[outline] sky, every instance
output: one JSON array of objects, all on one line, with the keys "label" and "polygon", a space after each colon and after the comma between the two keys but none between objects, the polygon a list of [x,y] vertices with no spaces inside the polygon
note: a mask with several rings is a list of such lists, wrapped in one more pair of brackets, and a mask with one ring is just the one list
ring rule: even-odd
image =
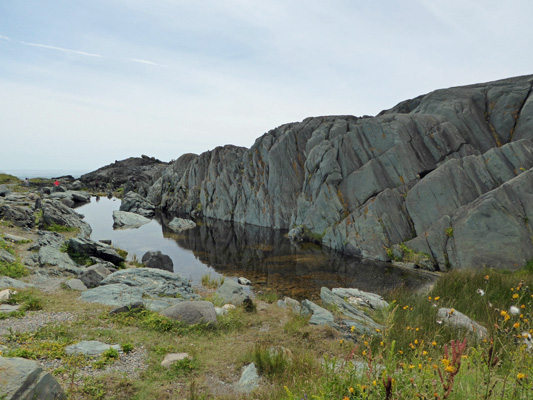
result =
[{"label": "sky", "polygon": [[169,162],[185,153],[199,153],[227,144],[250,147],[258,136],[282,124],[320,115],[374,115],[404,100],[442,88],[489,81],[533,73],[533,54],[531,50],[533,2],[529,0],[372,0],[273,0],[262,2],[247,0],[23,0],[0,0],[0,170],[27,169],[95,170],[114,161],[144,154]]}]

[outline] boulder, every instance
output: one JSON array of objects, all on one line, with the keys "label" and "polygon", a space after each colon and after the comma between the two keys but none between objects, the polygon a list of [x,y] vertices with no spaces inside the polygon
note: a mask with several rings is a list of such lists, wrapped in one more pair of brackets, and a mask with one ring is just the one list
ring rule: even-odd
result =
[{"label": "boulder", "polygon": [[169,318],[189,324],[189,325],[201,323],[216,323],[216,313],[213,304],[207,301],[190,301],[188,302],[183,302],[170,307],[161,312],[161,314]]},{"label": "boulder", "polygon": [[260,378],[258,374],[257,369],[254,363],[251,363],[243,368],[241,376],[237,384],[237,390],[244,393],[249,393],[251,392],[259,387]]},{"label": "boulder", "polygon": [[148,268],[153,268],[165,270],[170,272],[174,272],[174,268],[172,260],[169,256],[164,254],[159,251],[148,251],[143,255],[142,259],[142,263]]},{"label": "boulder", "polygon": [[57,225],[80,229],[79,230],[79,236],[86,238],[88,238],[92,231],[91,227],[83,220],[83,216],[73,210],[59,201],[47,199],[41,202],[42,217],[40,221],[40,226],[43,227]]},{"label": "boulder", "polygon": [[126,194],[122,200],[120,207],[120,211],[132,212],[146,217],[150,217],[154,216],[155,212],[155,207],[153,204],[137,193],[131,191]]},{"label": "boulder", "polygon": [[169,228],[176,232],[181,232],[190,229],[194,228],[197,224],[193,221],[176,217],[172,219],[172,220],[168,225]]},{"label": "boulder", "polygon": [[90,240],[91,239],[76,237],[78,238],[73,238],[68,241],[68,252],[74,252],[89,256],[93,256],[105,261],[109,261],[115,265],[119,265],[121,263],[125,261],[125,259],[117,253],[115,249],[108,245]]},{"label": "boulder", "polygon": [[309,323],[315,325],[324,325],[335,326],[333,314],[329,311],[317,305],[311,301],[306,299],[301,304],[301,315],[307,316],[311,316]]},{"label": "boulder", "polygon": [[21,308],[21,305],[14,305],[4,304],[0,304],[0,313],[4,313],[6,314],[17,311]]},{"label": "boulder", "polygon": [[24,288],[33,287],[33,285],[28,283],[24,282],[8,277],[4,276],[0,276],[0,288],[13,288],[22,289]]},{"label": "boulder", "polygon": [[172,306],[185,301],[184,299],[178,298],[165,297],[157,298],[156,299],[146,298],[143,299],[143,303],[146,309],[156,312],[160,312]]},{"label": "boulder", "polygon": [[86,290],[81,293],[81,299],[85,301],[99,303],[115,307],[126,306],[136,302],[143,302],[143,290],[138,287],[134,287],[123,284],[109,284],[104,286],[100,286],[95,288]]},{"label": "boulder", "polygon": [[0,378],[1,385],[0,386],[0,398],[7,400],[63,400],[67,398],[63,390],[58,382],[52,375],[40,368],[37,362],[20,358],[8,358],[0,356],[0,371],[2,371]]},{"label": "boulder", "polygon": [[101,285],[124,284],[138,289],[148,296],[155,297],[161,296],[180,297],[186,299],[195,299],[200,296],[194,294],[190,284],[187,279],[179,274],[174,273],[157,269],[141,268],[132,268],[117,271],[110,275],[101,282]]},{"label": "boulder", "polygon": [[[278,306],[291,308],[292,312],[297,313],[295,314],[300,314],[301,310],[301,305],[299,304],[301,303],[296,300],[289,297],[285,297],[283,300],[279,300],[278,302]],[[280,305],[280,301],[282,304],[284,305]]]},{"label": "boulder", "polygon": [[150,222],[151,220],[141,215],[130,212],[122,211],[118,211],[116,209],[113,213],[113,228],[126,229],[137,228]]},{"label": "boulder", "polygon": [[36,241],[30,246],[29,250],[38,250],[42,247],[50,246],[58,249],[62,246],[66,239],[60,234],[56,232],[52,232],[39,230],[37,232],[38,237]]},{"label": "boulder", "polygon": [[12,263],[16,261],[16,257],[7,251],[3,249],[0,249],[0,261],[8,263]]},{"label": "boulder", "polygon": [[26,207],[22,207],[13,205],[6,204],[2,204],[0,207],[0,219],[11,222],[16,226],[23,228],[33,228],[35,225],[35,216],[32,210]]},{"label": "boulder", "polygon": [[359,309],[345,301],[341,296],[335,294],[326,287],[322,287],[320,294],[323,304],[332,306],[337,308],[339,311],[341,313],[347,317],[363,324],[372,329],[383,329],[383,326],[378,324],[365,312]]},{"label": "boulder", "polygon": [[483,339],[488,337],[488,333],[487,329],[471,319],[465,315],[456,310],[448,308],[440,308],[437,313],[437,322],[443,323],[455,328],[465,330],[470,333],[475,334],[479,339]]},{"label": "boulder", "polygon": [[116,350],[120,353],[122,353],[121,346],[119,345],[112,345],[106,344],[102,342],[91,340],[93,341],[82,341],[72,345],[67,346],[65,349],[66,354],[71,355],[75,354],[79,354],[90,357],[97,357],[101,355],[106,351],[110,349]]},{"label": "boulder", "polygon": [[70,279],[65,281],[65,286],[69,289],[77,291],[84,291],[88,289],[86,285],[79,279]]},{"label": "boulder", "polygon": [[11,289],[5,289],[0,291],[0,303],[1,303],[5,302],[10,299],[12,295],[16,294],[17,292]]},{"label": "boulder", "polygon": [[82,281],[86,288],[92,288],[96,287],[100,285],[101,281],[111,274],[108,268],[103,264],[97,264],[89,267],[83,270],[78,276],[79,280]]},{"label": "boulder", "polygon": [[231,303],[236,305],[240,305],[248,296],[244,289],[244,287],[236,282],[230,279],[225,279],[224,282],[216,291],[217,296],[227,303]]},{"label": "boulder", "polygon": [[389,304],[383,299],[383,297],[373,293],[367,292],[354,288],[332,288],[331,292],[336,295],[340,296],[344,298],[351,304],[358,306],[368,307],[372,309],[376,310],[388,307]]},{"label": "boulder", "polygon": [[10,191],[6,185],[2,184],[1,186],[0,184],[0,197],[4,197],[10,193],[12,192]]},{"label": "boulder", "polygon": [[80,269],[77,263],[72,260],[67,253],[64,253],[52,246],[46,246],[40,248],[38,254],[38,261],[41,267],[51,266],[55,266],[63,270],[75,273],[79,273]]},{"label": "boulder", "polygon": [[23,243],[28,242],[30,241],[26,238],[10,234],[5,233],[3,236],[4,240],[13,242],[14,243]]},{"label": "boulder", "polygon": [[91,195],[89,192],[77,191],[68,190],[63,192],[55,192],[51,194],[48,198],[62,201],[64,200],[68,200],[75,204],[85,203],[90,202]]}]

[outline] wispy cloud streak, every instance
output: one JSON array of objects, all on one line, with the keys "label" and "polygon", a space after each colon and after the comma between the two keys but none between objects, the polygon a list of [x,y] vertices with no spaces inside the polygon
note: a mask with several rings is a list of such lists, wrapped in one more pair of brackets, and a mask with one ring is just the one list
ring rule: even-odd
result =
[{"label": "wispy cloud streak", "polygon": [[[0,35],[0,39],[11,42],[21,44],[27,46],[42,48],[47,49],[69,53],[83,56],[99,58],[106,59],[115,59],[111,57],[107,57],[103,55],[70,49],[54,46],[42,44],[23,41],[12,39],[6,36]],[[122,59],[132,62],[145,64],[164,68],[168,68],[168,66],[154,62],[142,59],[132,58],[128,58],[126,59]]]}]

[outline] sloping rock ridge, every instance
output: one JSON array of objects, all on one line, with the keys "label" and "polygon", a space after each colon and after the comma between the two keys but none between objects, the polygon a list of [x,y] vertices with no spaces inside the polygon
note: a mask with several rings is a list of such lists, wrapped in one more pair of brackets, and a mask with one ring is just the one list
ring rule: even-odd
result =
[{"label": "sloping rock ridge", "polygon": [[506,268],[520,267],[533,257],[533,128],[533,75],[486,83],[440,90],[401,103],[375,117],[333,116],[309,118],[301,122],[283,125],[261,136],[250,149],[233,146],[219,147],[200,155],[186,154],[161,171],[161,176],[147,191],[147,199],[162,211],[283,229],[300,228],[305,238],[349,254],[386,261],[393,245],[405,242],[410,248],[427,253],[439,268],[492,266]]}]

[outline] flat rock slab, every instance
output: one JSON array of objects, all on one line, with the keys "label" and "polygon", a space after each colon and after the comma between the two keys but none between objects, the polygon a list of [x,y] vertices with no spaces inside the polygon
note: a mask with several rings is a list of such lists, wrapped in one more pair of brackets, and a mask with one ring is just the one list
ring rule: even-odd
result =
[{"label": "flat rock slab", "polygon": [[18,305],[0,304],[0,313],[9,313],[20,310],[18,309],[22,306]]},{"label": "flat rock slab", "polygon": [[66,399],[66,396],[56,379],[50,374],[42,370],[35,361],[28,360],[20,358],[10,358],[0,357],[0,398],[7,400],[61,400]]},{"label": "flat rock slab", "polygon": [[111,345],[107,344],[97,341],[83,341],[66,347],[65,351],[68,355],[77,354],[81,354],[90,357],[95,357],[99,356],[106,351],[110,349],[114,349],[121,353],[122,351],[120,345]]},{"label": "flat rock slab", "polygon": [[383,298],[383,297],[376,294],[370,292],[366,292],[355,288],[332,288],[332,293],[347,299],[350,304],[362,306],[369,307],[373,309],[380,309],[388,307],[389,304]]},{"label": "flat rock slab", "polygon": [[460,312],[456,310],[448,308],[440,308],[437,313],[438,320],[455,328],[459,329],[463,329],[471,333],[475,334],[478,338],[482,339],[487,337],[488,333],[487,329],[479,324]]},{"label": "flat rock slab", "polygon": [[249,393],[256,389],[259,386],[260,378],[258,374],[257,369],[254,363],[252,363],[245,367],[244,367],[239,381],[237,384],[237,390],[244,393]]},{"label": "flat rock slab", "polygon": [[180,297],[186,299],[195,299],[200,297],[193,293],[190,283],[180,274],[162,270],[149,268],[131,268],[117,271],[105,278],[100,284],[102,285],[119,284],[123,284],[140,289],[145,294],[151,297],[164,296],[175,297]]},{"label": "flat rock slab", "polygon": [[113,219],[114,221],[113,228],[124,229],[137,228],[150,222],[151,220],[141,215],[130,212],[114,210],[113,213]]},{"label": "flat rock slab", "polygon": [[20,289],[29,287],[33,287],[34,285],[14,279],[9,277],[1,276],[0,277],[0,288],[15,288]]},{"label": "flat rock slab", "polygon": [[143,300],[143,290],[138,287],[132,287],[125,284],[108,284],[110,285],[100,286],[93,289],[89,289],[81,293],[81,299],[85,301],[99,303],[115,307],[125,306]]},{"label": "flat rock slab", "polygon": [[29,239],[22,237],[10,234],[3,234],[4,240],[9,241],[16,243],[22,243],[29,242]]},{"label": "flat rock slab", "polygon": [[309,324],[316,325],[327,325],[334,326],[334,318],[333,314],[329,311],[317,305],[309,300],[304,300],[301,304],[301,315],[311,315],[310,319]]},{"label": "flat rock slab", "polygon": [[0,261],[2,261],[8,263],[12,263],[16,261],[16,257],[7,251],[3,249],[0,249]]},{"label": "flat rock slab", "polygon": [[88,289],[86,285],[79,279],[70,279],[66,281],[65,282],[66,287],[72,290],[79,291],[84,291]]},{"label": "flat rock slab", "polygon": [[72,260],[67,253],[63,253],[55,247],[51,246],[40,247],[38,254],[39,263],[42,267],[47,266],[56,266],[61,269],[62,269],[76,273],[80,272],[80,270],[77,263]]}]

